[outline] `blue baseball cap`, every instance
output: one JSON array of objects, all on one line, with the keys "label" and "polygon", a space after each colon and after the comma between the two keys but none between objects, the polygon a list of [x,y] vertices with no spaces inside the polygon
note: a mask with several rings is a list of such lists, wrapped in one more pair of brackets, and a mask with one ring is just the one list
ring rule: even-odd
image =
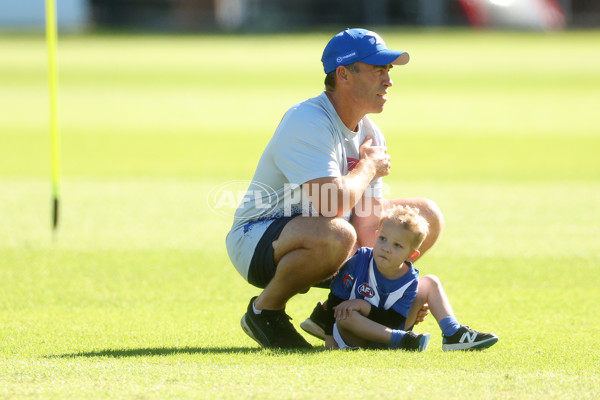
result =
[{"label": "blue baseball cap", "polygon": [[399,65],[404,65],[408,63],[409,59],[409,53],[402,51],[389,50],[379,35],[374,32],[359,28],[348,28],[334,36],[329,42],[325,48],[321,60],[326,74],[334,70],[341,65],[347,65],[358,61],[372,65],[386,65],[390,64]]}]

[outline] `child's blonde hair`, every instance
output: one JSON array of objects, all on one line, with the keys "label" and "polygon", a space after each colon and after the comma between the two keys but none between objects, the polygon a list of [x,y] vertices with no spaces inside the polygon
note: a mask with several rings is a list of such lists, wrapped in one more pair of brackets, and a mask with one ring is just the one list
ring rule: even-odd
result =
[{"label": "child's blonde hair", "polygon": [[383,211],[379,224],[379,231],[385,221],[390,221],[398,224],[416,235],[415,236],[413,243],[415,249],[418,249],[425,239],[429,231],[429,224],[425,218],[420,214],[420,210],[415,207],[397,205]]}]

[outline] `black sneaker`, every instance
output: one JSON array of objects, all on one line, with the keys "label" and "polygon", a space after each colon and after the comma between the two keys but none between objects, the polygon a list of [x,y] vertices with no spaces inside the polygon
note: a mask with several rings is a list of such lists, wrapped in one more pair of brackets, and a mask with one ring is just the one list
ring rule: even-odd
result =
[{"label": "black sneaker", "polygon": [[300,327],[306,332],[322,340],[325,340],[325,327],[327,316],[327,311],[323,306],[323,302],[318,302],[311,314],[309,318],[308,318],[300,324]]},{"label": "black sneaker", "polygon": [[399,348],[404,350],[413,351],[417,351],[421,352],[425,350],[429,344],[430,338],[430,333],[418,334],[411,331],[407,331],[402,339],[401,343]]},{"label": "black sneaker", "polygon": [[468,350],[479,350],[488,348],[495,344],[499,339],[497,336],[491,333],[482,333],[474,330],[467,326],[461,326],[461,328],[453,335],[449,337],[443,335],[443,351]]},{"label": "black sneaker", "polygon": [[291,318],[285,313],[285,310],[262,310],[261,314],[255,314],[253,310],[253,303],[256,297],[253,297],[248,306],[247,311],[241,319],[241,325],[244,332],[263,347],[274,348],[313,348],[295,329],[290,321]]}]

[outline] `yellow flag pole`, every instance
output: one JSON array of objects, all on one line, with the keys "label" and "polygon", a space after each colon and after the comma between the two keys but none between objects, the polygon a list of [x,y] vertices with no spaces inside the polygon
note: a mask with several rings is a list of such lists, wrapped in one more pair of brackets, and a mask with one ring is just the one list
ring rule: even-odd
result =
[{"label": "yellow flag pole", "polygon": [[59,176],[60,158],[59,137],[57,107],[57,80],[56,53],[57,33],[55,0],[46,0],[46,37],[48,53],[49,86],[50,98],[50,125],[51,147],[52,185],[52,227],[54,231],[57,229],[59,217]]}]

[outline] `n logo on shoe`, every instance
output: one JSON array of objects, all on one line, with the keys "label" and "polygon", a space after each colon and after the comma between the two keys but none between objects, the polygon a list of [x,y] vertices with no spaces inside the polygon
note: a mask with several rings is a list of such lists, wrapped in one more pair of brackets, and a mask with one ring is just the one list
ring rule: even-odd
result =
[{"label": "n logo on shoe", "polygon": [[472,343],[476,340],[477,334],[477,332],[473,332],[472,334],[469,334],[469,332],[465,332],[462,336],[460,340],[460,343],[466,343],[464,342]]}]

